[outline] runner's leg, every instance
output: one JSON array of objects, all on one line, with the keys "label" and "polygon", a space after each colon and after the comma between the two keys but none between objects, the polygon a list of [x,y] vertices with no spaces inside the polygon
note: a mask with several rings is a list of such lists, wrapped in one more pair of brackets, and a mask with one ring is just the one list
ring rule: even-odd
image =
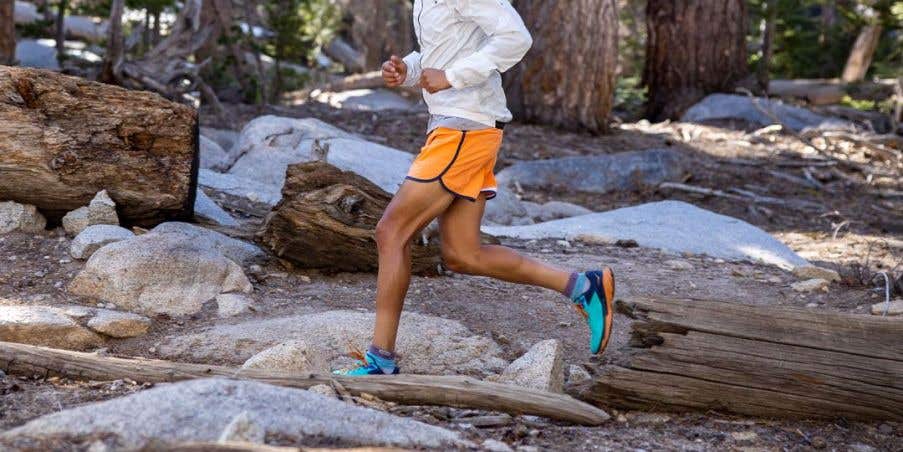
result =
[{"label": "runner's leg", "polygon": [[439,182],[424,183],[407,180],[396,193],[383,215],[376,228],[376,238],[379,256],[376,302],[376,318],[373,345],[387,351],[394,351],[400,316],[410,281],[411,271],[411,240],[416,234],[444,211],[455,200],[454,196],[444,189]]}]

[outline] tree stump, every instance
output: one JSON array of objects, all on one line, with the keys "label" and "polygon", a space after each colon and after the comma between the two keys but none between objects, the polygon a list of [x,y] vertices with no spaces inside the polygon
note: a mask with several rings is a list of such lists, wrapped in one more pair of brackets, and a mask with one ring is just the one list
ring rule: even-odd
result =
[{"label": "tree stump", "polygon": [[841,418],[863,420],[903,420],[903,350],[899,345],[903,332],[903,322],[892,318],[824,312],[795,308],[744,305],[725,301],[655,299],[636,298],[618,304],[618,309],[639,320],[633,324],[631,348],[626,366],[604,365],[588,385],[571,389],[583,399],[605,406],[633,409],[721,411],[751,416],[793,418]]},{"label": "tree stump", "polygon": [[[391,195],[368,180],[352,172],[344,171],[322,161],[294,164],[288,167],[281,200],[268,216],[261,241],[278,256],[286,259],[303,268],[310,268],[333,272],[350,271],[372,272],[378,269],[375,230],[378,221],[391,199]],[[412,266],[415,273],[425,274],[436,273],[440,262],[439,247],[434,244],[422,245],[416,242],[412,247]]]},{"label": "tree stump", "polygon": [[116,203],[121,222],[148,227],[169,219],[187,219],[193,215],[198,166],[198,117],[195,109],[168,101],[153,93],[130,91],[119,87],[87,81],[49,71],[0,66],[0,199],[35,205],[52,219],[58,219],[67,212],[87,204],[100,191],[106,189]]}]

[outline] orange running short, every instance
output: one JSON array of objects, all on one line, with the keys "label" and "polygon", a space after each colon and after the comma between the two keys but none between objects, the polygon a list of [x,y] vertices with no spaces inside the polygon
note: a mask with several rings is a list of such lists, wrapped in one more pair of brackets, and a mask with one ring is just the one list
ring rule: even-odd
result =
[{"label": "orange running short", "polygon": [[480,130],[463,131],[440,127],[435,130],[428,136],[426,144],[414,161],[406,178],[418,182],[428,182],[439,181],[446,190],[459,197],[475,201],[480,194],[484,194],[488,200],[496,196],[497,186],[493,170],[502,141],[503,132],[497,128],[491,128]]}]

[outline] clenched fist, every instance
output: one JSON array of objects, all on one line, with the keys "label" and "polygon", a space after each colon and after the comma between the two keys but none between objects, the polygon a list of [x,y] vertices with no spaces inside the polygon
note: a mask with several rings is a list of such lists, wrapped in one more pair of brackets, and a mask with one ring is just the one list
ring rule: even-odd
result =
[{"label": "clenched fist", "polygon": [[450,88],[452,87],[446,76],[445,71],[437,69],[428,69],[423,70],[421,75],[420,84],[422,88],[431,94]]},{"label": "clenched fist", "polygon": [[405,80],[407,76],[407,66],[402,59],[395,55],[392,55],[390,60],[383,63],[382,68],[382,76],[385,82],[388,87],[396,87],[401,85]]}]

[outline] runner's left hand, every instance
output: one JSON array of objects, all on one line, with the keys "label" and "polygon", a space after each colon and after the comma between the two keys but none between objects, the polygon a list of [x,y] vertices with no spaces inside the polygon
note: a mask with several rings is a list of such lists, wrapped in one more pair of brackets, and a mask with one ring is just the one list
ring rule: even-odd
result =
[{"label": "runner's left hand", "polygon": [[452,87],[446,76],[445,71],[437,69],[433,69],[427,68],[428,69],[423,69],[420,81],[420,84],[423,89],[432,94]]}]

